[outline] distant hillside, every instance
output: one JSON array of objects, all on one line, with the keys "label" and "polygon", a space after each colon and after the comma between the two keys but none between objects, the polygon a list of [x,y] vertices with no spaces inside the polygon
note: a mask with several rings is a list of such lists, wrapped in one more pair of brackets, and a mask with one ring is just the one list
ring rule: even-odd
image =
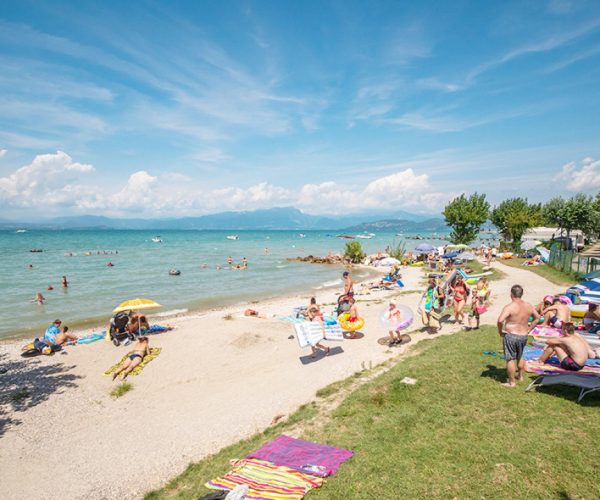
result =
[{"label": "distant hillside", "polygon": [[[22,222],[0,221],[0,228],[7,229],[25,228],[30,229],[131,229],[158,230],[319,230],[338,230],[345,227],[361,225],[365,220],[384,219],[389,222],[399,222],[397,216],[365,213],[340,216],[309,215],[293,207],[284,207],[253,211],[225,212],[201,216],[165,219],[122,219],[91,215],[61,217],[35,222]],[[421,225],[432,218],[430,216],[401,212],[403,216],[400,222]]]},{"label": "distant hillside", "polygon": [[371,222],[362,223],[345,229],[344,231],[351,232],[371,232],[384,231],[407,232],[447,232],[449,228],[446,224],[443,219],[431,218],[421,221],[413,221],[401,219],[388,219]]}]

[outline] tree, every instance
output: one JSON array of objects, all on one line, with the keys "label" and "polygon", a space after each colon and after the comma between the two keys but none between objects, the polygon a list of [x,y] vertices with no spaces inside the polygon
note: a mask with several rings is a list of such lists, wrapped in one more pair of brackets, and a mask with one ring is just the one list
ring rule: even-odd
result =
[{"label": "tree", "polygon": [[587,235],[593,234],[598,232],[598,226],[600,222],[600,194],[595,200],[591,197],[580,193],[565,201],[562,197],[553,198],[544,205],[543,210],[544,217],[547,223],[558,226],[561,230],[565,229],[569,238],[572,230],[578,229]]},{"label": "tree", "polygon": [[530,228],[540,224],[542,220],[541,205],[537,204],[529,205],[527,199],[519,198],[511,198],[503,202],[492,210],[490,218],[493,223],[500,231],[504,239],[512,241],[513,247],[515,251],[520,250],[521,240],[524,233]]},{"label": "tree", "polygon": [[450,236],[452,243],[457,244],[470,244],[477,236],[481,227],[488,219],[490,206],[486,199],[485,193],[480,195],[475,193],[468,198],[463,194],[459,197],[452,200],[445,208],[443,213],[446,222],[453,230]]},{"label": "tree", "polygon": [[361,243],[357,241],[353,241],[351,242],[347,242],[345,246],[345,250],[344,255],[346,259],[353,263],[360,263],[365,259],[366,255],[363,250]]},{"label": "tree", "polygon": [[555,226],[562,230],[564,227],[564,214],[565,200],[561,197],[555,197],[550,200],[543,206],[542,211],[545,224],[551,226]]}]

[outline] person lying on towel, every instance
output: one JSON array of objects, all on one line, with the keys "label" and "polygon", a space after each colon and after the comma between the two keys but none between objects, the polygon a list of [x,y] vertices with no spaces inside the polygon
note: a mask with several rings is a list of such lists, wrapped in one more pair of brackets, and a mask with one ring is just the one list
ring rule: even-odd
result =
[{"label": "person lying on towel", "polygon": [[572,371],[578,371],[583,368],[588,358],[596,358],[595,353],[585,339],[575,332],[575,328],[573,323],[568,322],[563,324],[562,329],[564,337],[549,339],[546,343],[547,346],[542,355],[538,360],[541,363],[545,363],[551,356],[555,356],[559,358],[561,369]]},{"label": "person lying on towel", "polygon": [[135,347],[135,350],[127,357],[119,368],[113,373],[112,378],[113,382],[121,373],[120,380],[124,380],[133,369],[141,363],[146,355],[150,354],[149,342],[148,337],[140,336]]}]

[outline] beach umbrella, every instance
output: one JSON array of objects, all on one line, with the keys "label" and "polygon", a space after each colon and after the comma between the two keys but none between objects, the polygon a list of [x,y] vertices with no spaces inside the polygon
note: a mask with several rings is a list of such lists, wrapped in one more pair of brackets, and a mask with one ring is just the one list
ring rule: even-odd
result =
[{"label": "beach umbrella", "polygon": [[113,312],[117,313],[122,311],[133,310],[139,310],[157,308],[162,307],[161,305],[150,299],[140,298],[132,299],[123,302],[116,307]]},{"label": "beach umbrella", "polygon": [[447,249],[456,250],[465,250],[470,248],[468,245],[464,244],[452,244],[447,246]]},{"label": "beach umbrella", "polygon": [[436,250],[436,248],[430,244],[426,243],[423,243],[418,245],[415,249],[416,252],[423,253],[428,253]]},{"label": "beach umbrella", "polygon": [[466,261],[475,260],[476,258],[475,254],[474,254],[471,252],[461,252],[458,256],[458,258],[463,260]]},{"label": "beach umbrella", "polygon": [[522,241],[521,248],[524,250],[531,250],[538,246],[542,244],[542,242],[538,240],[528,240],[523,242]]},{"label": "beach umbrella", "polygon": [[452,251],[450,252],[445,253],[447,254],[442,255],[442,258],[447,259],[451,259],[456,258],[459,254],[459,252],[457,251]]},{"label": "beach umbrella", "polygon": [[397,259],[392,257],[388,257],[378,261],[375,265],[376,266],[391,266],[400,264],[400,261]]}]

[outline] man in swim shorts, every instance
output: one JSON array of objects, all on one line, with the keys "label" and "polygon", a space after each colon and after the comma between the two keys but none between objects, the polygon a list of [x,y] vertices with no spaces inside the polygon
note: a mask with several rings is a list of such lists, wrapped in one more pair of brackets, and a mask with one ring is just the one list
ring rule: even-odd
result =
[{"label": "man in swim shorts", "polygon": [[349,272],[345,271],[343,274],[344,286],[344,295],[347,296],[352,297],[354,294],[353,285],[353,281],[351,276]]},{"label": "man in swim shorts", "polygon": [[596,354],[585,340],[575,331],[573,323],[569,322],[563,324],[562,330],[564,337],[550,339],[546,341],[546,348],[543,354],[537,361],[544,364],[551,356],[555,356],[559,359],[561,368],[571,371],[578,371],[583,368],[588,358],[595,358]]},{"label": "man in swim shorts", "polygon": [[113,382],[120,373],[121,375],[120,379],[124,380],[133,369],[141,363],[144,357],[150,353],[149,342],[148,337],[140,336],[138,339],[135,350],[127,356],[120,367],[113,373],[112,378]]},{"label": "man in swim shorts", "polygon": [[[504,352],[507,363],[507,375],[508,381],[502,385],[506,387],[516,387],[515,378],[516,369],[518,366],[518,381],[522,381],[525,367],[525,361],[523,358],[523,353],[530,330],[538,323],[539,318],[539,314],[532,305],[522,300],[523,292],[523,288],[519,285],[514,285],[511,289],[511,302],[504,307],[497,321],[497,325],[499,334],[503,339]],[[531,315],[533,317],[532,326],[529,326],[529,319]]]}]

